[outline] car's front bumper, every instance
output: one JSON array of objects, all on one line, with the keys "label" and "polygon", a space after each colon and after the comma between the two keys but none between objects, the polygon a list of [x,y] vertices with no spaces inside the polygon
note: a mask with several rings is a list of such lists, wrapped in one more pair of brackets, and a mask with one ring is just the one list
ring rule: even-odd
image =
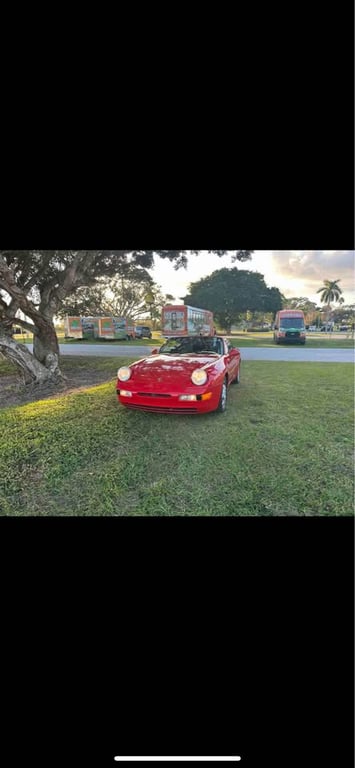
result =
[{"label": "car's front bumper", "polygon": [[201,399],[209,390],[205,388],[196,395],[199,399],[192,401],[179,400],[179,396],[186,393],[181,392],[177,394],[150,393],[140,394],[132,391],[132,396],[122,396],[119,389],[124,389],[124,385],[121,385],[116,388],[119,402],[126,407],[135,410],[141,410],[159,413],[182,414],[189,414],[206,413],[214,410],[218,407],[219,397],[219,392],[213,391],[209,399]]}]

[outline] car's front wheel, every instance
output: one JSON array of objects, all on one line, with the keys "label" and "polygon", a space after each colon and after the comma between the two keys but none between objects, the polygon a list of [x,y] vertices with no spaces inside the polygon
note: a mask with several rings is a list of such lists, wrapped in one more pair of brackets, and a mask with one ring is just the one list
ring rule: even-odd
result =
[{"label": "car's front wheel", "polygon": [[234,378],[232,383],[235,384],[239,384],[240,382],[240,365],[239,363],[238,370],[236,377]]},{"label": "car's front wheel", "polygon": [[228,389],[227,379],[225,378],[222,385],[220,396],[220,398],[217,410],[218,413],[224,413],[226,410],[227,405]]}]

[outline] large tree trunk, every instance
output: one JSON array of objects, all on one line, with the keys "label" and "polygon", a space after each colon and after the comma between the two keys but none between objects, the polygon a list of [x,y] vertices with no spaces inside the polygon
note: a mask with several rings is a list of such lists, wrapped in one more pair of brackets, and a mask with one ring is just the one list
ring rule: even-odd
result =
[{"label": "large tree trunk", "polygon": [[57,384],[65,380],[59,366],[59,348],[57,338],[54,329],[51,329],[49,324],[48,333],[44,327],[38,332],[38,328],[34,337],[34,354],[31,353],[27,345],[17,342],[8,334],[4,328],[0,326],[0,351],[4,357],[14,363],[23,376],[24,380],[26,384]]},{"label": "large tree trunk", "polygon": [[51,323],[47,323],[46,326],[36,329],[33,342],[33,351],[35,359],[44,366],[54,380],[59,380],[64,378],[59,366],[59,356],[60,356],[58,340],[55,331],[54,327]]}]

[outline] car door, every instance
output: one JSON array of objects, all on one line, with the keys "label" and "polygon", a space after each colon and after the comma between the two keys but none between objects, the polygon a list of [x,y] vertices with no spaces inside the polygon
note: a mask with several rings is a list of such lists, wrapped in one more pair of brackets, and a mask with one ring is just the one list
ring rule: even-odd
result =
[{"label": "car door", "polygon": [[228,340],[224,340],[225,352],[225,362],[228,373],[229,381],[233,381],[237,376],[238,372],[239,360],[239,356],[234,349]]}]

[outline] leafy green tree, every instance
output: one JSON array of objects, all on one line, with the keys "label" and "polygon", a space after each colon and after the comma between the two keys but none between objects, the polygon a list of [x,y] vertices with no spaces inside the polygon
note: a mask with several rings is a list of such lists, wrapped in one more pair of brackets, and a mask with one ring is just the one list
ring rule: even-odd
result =
[{"label": "leafy green tree", "polygon": [[210,275],[190,285],[190,293],[183,298],[186,304],[208,309],[213,312],[217,321],[226,331],[230,332],[231,326],[238,321],[243,313],[259,311],[275,313],[282,305],[282,296],[277,288],[268,288],[265,283],[264,278],[260,273],[243,270],[225,268],[215,271]]},{"label": "leafy green tree", "polygon": [[151,294],[155,302],[159,292],[159,287],[155,285],[153,280],[146,269],[133,266],[128,271],[112,278],[99,278],[93,286],[84,286],[68,297],[63,303],[58,315],[63,317],[67,314],[85,316],[105,315],[112,316],[124,316],[135,320],[149,311],[149,306],[146,301],[147,293]]},{"label": "leafy green tree", "polygon": [[355,305],[346,305],[340,298],[339,303],[343,305],[338,308],[333,309],[332,318],[336,323],[342,324],[342,323],[346,324],[350,324],[354,322],[355,309]]},{"label": "leafy green tree", "polygon": [[152,301],[150,301],[146,310],[149,309],[150,317],[153,329],[156,329],[161,323],[161,315],[163,306],[175,300],[174,296],[170,294],[164,294],[159,286],[153,285],[151,288],[151,297]]},{"label": "leafy green tree", "polygon": [[316,312],[317,310],[317,304],[306,297],[299,297],[287,298],[283,297],[283,309],[297,309],[301,310],[305,313]]},{"label": "leafy green tree", "polygon": [[340,280],[338,279],[333,281],[325,280],[323,281],[324,285],[316,292],[321,294],[320,299],[321,303],[325,304],[327,308],[327,323],[330,319],[331,309],[331,302],[338,302],[341,296],[342,291],[338,284],[339,284]]},{"label": "leafy green tree", "polygon": [[322,303],[326,303],[328,306],[333,302],[338,302],[342,293],[342,291],[338,284],[339,284],[340,280],[338,279],[334,281],[323,280],[324,286],[318,289],[317,293],[321,293],[320,300]]},{"label": "leafy green tree", "polygon": [[[59,347],[54,325],[54,317],[60,313],[63,302],[80,288],[93,286],[103,277],[114,278],[118,276],[126,277],[133,266],[147,270],[153,266],[155,256],[170,260],[178,268],[188,265],[188,253],[198,254],[198,251],[166,251],[88,250],[75,251],[69,250],[1,250],[0,255],[0,352],[14,363],[23,374],[26,382],[42,383],[47,382],[58,382],[64,378],[60,368]],[[20,310],[23,314],[20,321],[21,326],[34,334],[33,355],[27,345],[18,343],[12,336],[12,328]],[[252,251],[229,252],[234,260],[246,261],[251,257]],[[224,255],[228,251],[210,251],[218,256]]]}]

